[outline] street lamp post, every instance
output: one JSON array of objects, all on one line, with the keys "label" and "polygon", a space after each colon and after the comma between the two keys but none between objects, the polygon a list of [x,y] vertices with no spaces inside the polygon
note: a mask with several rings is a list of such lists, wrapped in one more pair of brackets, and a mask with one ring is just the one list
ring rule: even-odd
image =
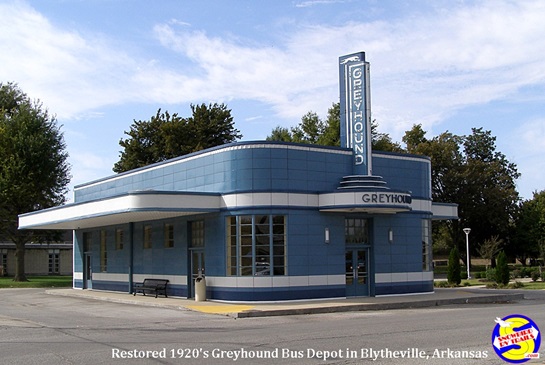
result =
[{"label": "street lamp post", "polygon": [[471,232],[471,228],[464,228],[463,231],[466,235],[466,258],[467,264],[466,262],[467,270],[467,275],[468,279],[471,279],[470,272],[470,264],[469,245],[469,233]]}]

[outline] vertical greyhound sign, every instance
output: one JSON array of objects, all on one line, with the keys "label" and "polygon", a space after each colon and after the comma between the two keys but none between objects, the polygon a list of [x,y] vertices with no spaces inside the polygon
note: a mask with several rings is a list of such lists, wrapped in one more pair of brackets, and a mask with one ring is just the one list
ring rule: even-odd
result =
[{"label": "vertical greyhound sign", "polygon": [[371,156],[371,131],[370,108],[369,65],[365,60],[365,52],[360,52],[339,57],[340,87],[340,107],[341,129],[341,146],[351,148],[354,153],[354,169],[353,173],[357,175],[372,175]]}]

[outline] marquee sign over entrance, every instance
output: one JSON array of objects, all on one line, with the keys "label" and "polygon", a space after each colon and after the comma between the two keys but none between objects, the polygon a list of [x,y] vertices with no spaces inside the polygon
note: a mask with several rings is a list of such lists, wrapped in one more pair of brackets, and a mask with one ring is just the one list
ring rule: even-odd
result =
[{"label": "marquee sign over entrance", "polygon": [[321,211],[340,212],[361,212],[383,214],[390,214],[394,213],[407,212],[412,210],[413,200],[410,193],[397,191],[367,191],[363,192],[351,191],[319,194],[319,208]]},{"label": "marquee sign over entrance", "polygon": [[361,175],[372,175],[371,158],[371,137],[370,100],[369,63],[365,61],[365,52],[360,52],[340,57],[339,59],[340,83],[340,108],[341,130],[341,146],[353,149],[354,153],[354,174]]}]

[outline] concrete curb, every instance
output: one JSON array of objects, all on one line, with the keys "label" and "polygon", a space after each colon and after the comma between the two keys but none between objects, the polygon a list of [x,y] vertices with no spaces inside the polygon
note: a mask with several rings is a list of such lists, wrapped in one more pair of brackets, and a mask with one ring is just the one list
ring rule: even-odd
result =
[{"label": "concrete curb", "polygon": [[272,316],[301,315],[364,311],[392,310],[399,309],[421,308],[460,304],[476,304],[499,303],[508,303],[524,299],[524,294],[500,294],[496,295],[491,295],[476,297],[457,298],[402,302],[382,303],[360,304],[332,306],[271,310],[252,310],[229,314],[229,316],[236,318],[250,318]]}]

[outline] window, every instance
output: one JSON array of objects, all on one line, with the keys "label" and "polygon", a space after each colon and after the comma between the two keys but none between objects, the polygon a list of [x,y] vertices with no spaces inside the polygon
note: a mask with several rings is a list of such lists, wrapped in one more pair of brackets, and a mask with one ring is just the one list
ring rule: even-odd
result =
[{"label": "window", "polygon": [[368,219],[358,218],[346,218],[345,221],[345,242],[348,244],[369,244],[369,238]]},{"label": "window", "polygon": [[431,271],[431,246],[432,242],[431,237],[431,221],[428,219],[423,219],[422,222],[422,263],[423,263],[422,267],[423,271]]},{"label": "window", "polygon": [[164,247],[166,248],[170,248],[174,247],[174,228],[173,224],[168,224],[168,223],[164,225]]},{"label": "window", "polygon": [[124,233],[123,229],[119,228],[116,231],[116,250],[122,250],[124,246]]},{"label": "window", "polygon": [[143,229],[143,248],[146,249],[151,249],[152,247],[152,226],[150,225],[145,225]]},{"label": "window", "polygon": [[191,222],[191,247],[204,247],[204,221],[200,220],[202,221],[195,221]]},{"label": "window", "polygon": [[102,272],[106,272],[107,270],[107,231],[105,230],[101,230],[100,237],[100,271]]},{"label": "window", "polygon": [[91,251],[92,243],[92,233],[90,232],[84,232],[83,235],[83,249],[85,253],[86,253]]},{"label": "window", "polygon": [[49,274],[59,274],[60,270],[59,271],[60,263],[60,250],[58,249],[50,249],[48,255],[49,259],[48,263],[49,271],[48,269]]},{"label": "window", "polygon": [[1,266],[0,272],[0,276],[5,275],[7,275],[7,249],[0,249],[0,268]]},{"label": "window", "polygon": [[227,217],[227,275],[252,276],[286,275],[286,220],[285,216],[262,215],[246,215],[242,216]]}]

